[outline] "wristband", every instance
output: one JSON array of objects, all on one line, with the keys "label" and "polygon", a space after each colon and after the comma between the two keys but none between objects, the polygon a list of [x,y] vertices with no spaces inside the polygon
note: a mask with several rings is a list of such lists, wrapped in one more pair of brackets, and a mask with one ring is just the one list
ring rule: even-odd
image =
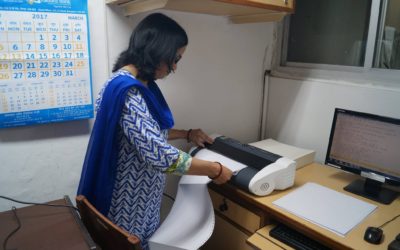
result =
[{"label": "wristband", "polygon": [[223,167],[221,163],[220,162],[216,162],[214,163],[218,163],[220,167],[219,173],[214,177],[208,177],[213,180],[214,180],[220,177],[222,173],[223,169]]}]

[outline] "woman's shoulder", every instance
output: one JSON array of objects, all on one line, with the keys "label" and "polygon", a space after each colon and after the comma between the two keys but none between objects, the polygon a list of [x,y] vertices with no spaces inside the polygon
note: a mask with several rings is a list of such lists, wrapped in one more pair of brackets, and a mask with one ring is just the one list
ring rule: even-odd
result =
[{"label": "woman's shoulder", "polygon": [[129,112],[130,113],[133,111],[141,116],[147,116],[150,114],[149,111],[147,104],[139,90],[135,87],[132,87],[128,90],[125,101],[125,106],[124,110]]},{"label": "woman's shoulder", "polygon": [[[132,80],[132,79],[136,80],[136,78],[129,72],[125,70],[121,69],[114,74],[113,79],[114,80],[124,80],[125,77],[126,79],[127,80]],[[131,87],[130,87],[127,93],[128,98],[133,98],[138,101],[144,100],[143,99],[143,97],[141,93],[138,88],[134,85]]]},{"label": "woman's shoulder", "polygon": [[130,80],[136,80],[134,76],[129,72],[121,69],[121,70],[116,71],[108,80],[107,83],[113,82],[113,81]]},{"label": "woman's shoulder", "polygon": [[[96,110],[99,108],[104,92],[108,85],[114,85],[124,81],[135,80],[134,76],[131,75],[128,71],[122,70],[118,70],[107,80],[101,89],[96,100]],[[127,101],[133,98],[139,102],[143,98],[140,92],[138,91],[136,87],[132,86],[128,91],[126,101]]]},{"label": "woman's shoulder", "polygon": [[[136,78],[129,72],[125,70],[118,70],[118,71],[114,73],[114,74],[108,81],[105,85],[105,88],[108,84],[112,83],[119,84],[126,81],[132,82],[132,80],[136,81]],[[133,84],[129,89],[127,93],[130,96],[135,97],[141,99],[143,98],[141,93],[136,86],[136,85]]]},{"label": "woman's shoulder", "polygon": [[141,101],[139,102],[143,101],[143,97],[141,93],[138,89],[138,88],[134,86],[130,88],[127,93],[127,96],[132,99],[132,98],[136,100],[137,101]]},{"label": "woman's shoulder", "polygon": [[120,82],[126,80],[135,79],[129,72],[122,70],[118,70],[120,71],[115,72],[104,84],[100,92],[100,94],[101,96],[107,86],[113,83],[116,84],[114,83]]}]

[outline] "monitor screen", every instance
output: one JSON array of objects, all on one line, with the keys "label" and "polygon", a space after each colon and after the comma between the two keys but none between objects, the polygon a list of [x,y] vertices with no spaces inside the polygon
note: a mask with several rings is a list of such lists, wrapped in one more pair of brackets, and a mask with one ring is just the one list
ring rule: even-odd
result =
[{"label": "monitor screen", "polygon": [[335,110],[325,163],[360,175],[367,178],[367,182],[357,184],[363,187],[357,187],[359,192],[371,192],[380,195],[381,183],[395,184],[396,185],[400,184],[400,119],[392,118],[337,108]]}]

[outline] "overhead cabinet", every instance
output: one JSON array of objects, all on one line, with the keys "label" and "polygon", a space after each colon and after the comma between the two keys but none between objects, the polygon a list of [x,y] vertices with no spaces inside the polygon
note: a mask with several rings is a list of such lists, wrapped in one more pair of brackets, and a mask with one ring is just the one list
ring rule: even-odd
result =
[{"label": "overhead cabinet", "polygon": [[226,16],[234,23],[262,22],[277,21],[281,20],[286,15],[294,12],[295,0],[106,0],[106,3],[110,5],[117,5],[123,9],[125,15],[128,16],[143,12],[160,9],[165,9],[179,11],[190,12],[222,16]]}]

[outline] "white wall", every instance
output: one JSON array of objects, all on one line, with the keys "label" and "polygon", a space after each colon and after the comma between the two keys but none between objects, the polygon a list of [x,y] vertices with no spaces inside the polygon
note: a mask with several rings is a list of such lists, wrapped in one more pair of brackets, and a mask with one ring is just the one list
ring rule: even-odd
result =
[{"label": "white wall", "polygon": [[[177,72],[159,83],[173,112],[177,128],[202,128],[209,133],[216,132],[247,142],[254,141],[258,139],[261,108],[261,99],[264,49],[270,44],[272,37],[272,24],[265,23],[236,25],[230,24],[226,18],[196,14],[176,12],[164,12],[180,23],[189,34],[189,45],[183,58],[179,63]],[[61,198],[65,193],[74,199],[80,175],[82,164],[93,120],[87,120],[14,128],[0,130],[0,194],[22,200],[40,202]],[[124,17],[116,7],[110,8],[96,1],[88,1],[89,7],[93,85],[94,98],[108,77],[110,68],[118,54],[126,47],[132,27],[145,15],[138,15],[131,18]],[[8,210],[13,205],[22,206],[11,202],[0,200],[0,211]],[[188,145],[183,140],[173,143],[180,147],[187,149]],[[172,178],[172,182],[176,185],[176,178]]]},{"label": "white wall", "polygon": [[334,80],[326,81],[311,80],[307,79],[301,80],[294,80],[272,77],[270,83],[268,102],[267,137],[274,138],[285,143],[316,150],[316,160],[324,163],[335,106],[336,107],[392,117],[400,118],[400,83],[397,88],[384,86],[378,81],[372,84],[368,84],[335,82]]}]

